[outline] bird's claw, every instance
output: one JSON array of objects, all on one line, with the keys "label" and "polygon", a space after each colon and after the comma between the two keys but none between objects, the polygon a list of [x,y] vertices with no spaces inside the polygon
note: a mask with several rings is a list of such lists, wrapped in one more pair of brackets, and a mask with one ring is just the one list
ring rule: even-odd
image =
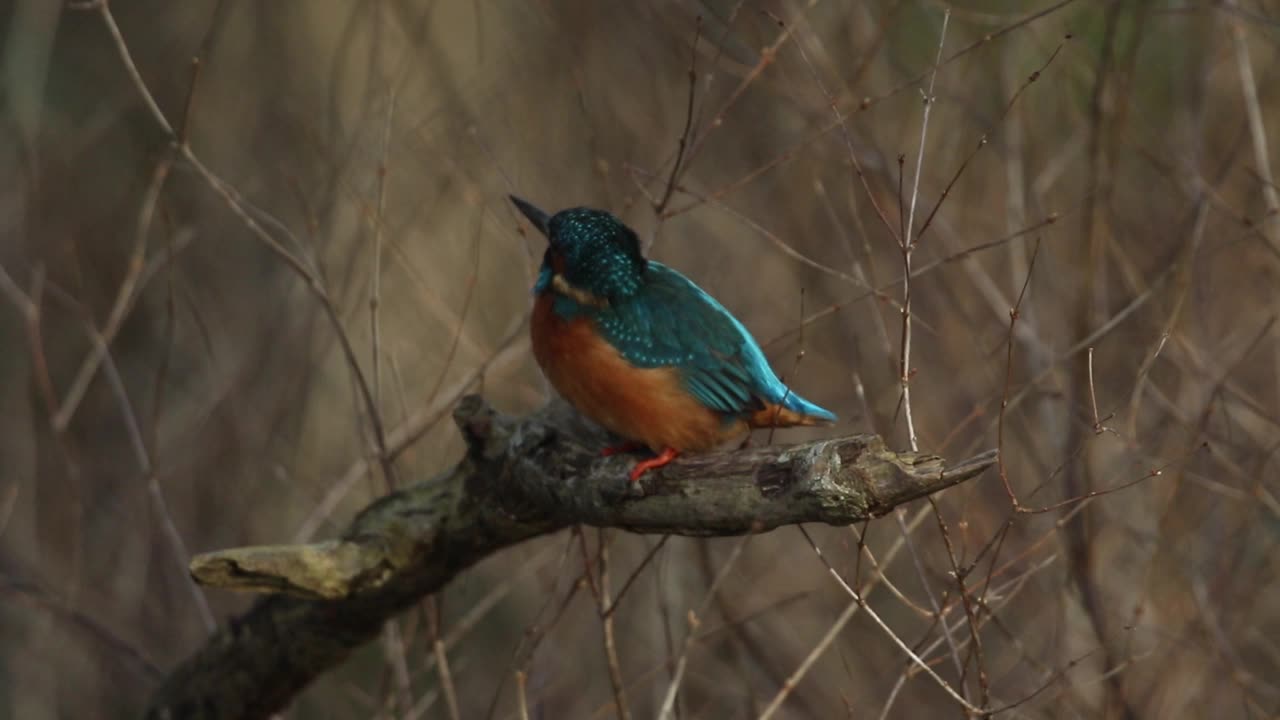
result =
[{"label": "bird's claw", "polygon": [[640,461],[635,466],[629,474],[629,478],[631,482],[635,483],[648,471],[662,467],[668,464],[678,456],[678,451],[668,447],[655,457]]}]

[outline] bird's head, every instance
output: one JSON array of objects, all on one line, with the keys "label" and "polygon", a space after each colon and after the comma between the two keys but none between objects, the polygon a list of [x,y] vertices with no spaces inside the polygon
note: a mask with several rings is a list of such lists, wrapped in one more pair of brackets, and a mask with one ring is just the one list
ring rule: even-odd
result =
[{"label": "bird's head", "polygon": [[641,288],[647,263],[641,252],[638,236],[616,217],[605,211],[588,208],[572,208],[549,215],[526,201],[511,196],[513,203],[547,238],[549,243],[535,291],[542,292],[551,289],[567,294],[581,293],[580,301],[604,302],[633,294]]}]

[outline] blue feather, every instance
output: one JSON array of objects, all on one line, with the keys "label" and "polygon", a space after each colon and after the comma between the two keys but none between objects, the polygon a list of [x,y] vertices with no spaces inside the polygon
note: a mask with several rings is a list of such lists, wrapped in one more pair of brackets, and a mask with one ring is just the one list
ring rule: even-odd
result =
[{"label": "blue feather", "polygon": [[741,416],[761,409],[765,403],[777,404],[799,413],[830,421],[836,420],[835,415],[790,391],[773,372],[763,352],[746,328],[721,304],[682,274],[656,261],[649,261],[641,289],[632,295],[613,299],[607,308],[593,308],[590,312],[602,335],[634,365],[645,368],[677,367],[688,390],[708,408],[727,415]]}]

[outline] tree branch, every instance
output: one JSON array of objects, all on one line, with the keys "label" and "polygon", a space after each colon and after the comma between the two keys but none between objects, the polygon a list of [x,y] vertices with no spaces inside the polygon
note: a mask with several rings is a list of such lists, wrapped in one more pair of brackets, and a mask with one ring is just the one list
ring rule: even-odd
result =
[{"label": "tree branch", "polygon": [[575,524],[619,528],[637,532],[702,536],[759,533],[787,524],[814,522],[844,525],[885,514],[895,506],[974,477],[996,462],[994,450],[950,467],[935,455],[888,452],[879,436],[857,435],[786,447],[775,446],[687,457],[630,484],[626,471],[633,459],[598,456],[607,439],[559,402],[522,420],[499,414],[476,395],[462,401],[453,415],[467,442],[468,454],[457,466],[435,478],[381,498],[363,511],[341,539],[309,544],[238,548],[199,555],[191,561],[191,574],[201,584],[271,594],[227,626],[169,675],[152,699],[147,718],[260,718],[279,710],[314,677],[340,662],[352,650],[375,637],[383,622],[422,597],[440,589],[459,572],[504,547]]}]

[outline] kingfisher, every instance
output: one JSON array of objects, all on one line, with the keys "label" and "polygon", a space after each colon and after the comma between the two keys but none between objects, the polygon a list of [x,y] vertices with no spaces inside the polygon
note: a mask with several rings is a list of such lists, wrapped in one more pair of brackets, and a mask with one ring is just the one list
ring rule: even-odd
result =
[{"label": "kingfisher", "polygon": [[581,413],[626,441],[624,445],[605,449],[604,454],[647,448],[656,456],[637,462],[629,477],[634,482],[649,470],[665,466],[681,453],[708,450],[753,428],[826,425],[837,421],[833,413],[797,395],[777,377],[753,336],[727,309],[687,277],[660,262],[644,258],[637,234],[611,213],[581,206],[549,214],[513,195],[514,206],[549,240],[534,288],[535,302],[531,320],[531,339],[535,358],[553,387]]}]

